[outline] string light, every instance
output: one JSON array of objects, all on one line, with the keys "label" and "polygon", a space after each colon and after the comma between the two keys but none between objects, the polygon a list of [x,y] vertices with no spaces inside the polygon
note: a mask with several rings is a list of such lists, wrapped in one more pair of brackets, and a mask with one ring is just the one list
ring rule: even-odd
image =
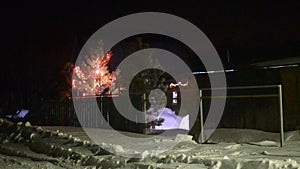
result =
[{"label": "string light", "polygon": [[188,85],[188,81],[185,83],[180,82],[176,83],[170,83],[169,88],[174,88],[178,86],[187,86]]}]

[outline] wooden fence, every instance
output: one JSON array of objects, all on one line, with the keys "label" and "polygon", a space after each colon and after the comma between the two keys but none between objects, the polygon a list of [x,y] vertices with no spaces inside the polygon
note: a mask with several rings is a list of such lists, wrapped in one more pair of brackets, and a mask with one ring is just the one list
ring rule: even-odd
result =
[{"label": "wooden fence", "polygon": [[[44,100],[42,108],[43,116],[43,124],[47,125],[70,126],[74,126],[79,127],[83,125],[83,127],[102,127],[107,123],[113,128],[117,130],[134,132],[143,133],[145,128],[145,124],[131,121],[122,116],[116,109],[113,103],[112,97],[88,97],[84,98],[76,98],[77,111],[75,111],[72,98],[68,99],[60,100]],[[138,106],[142,106],[143,104],[140,99],[132,99],[136,102],[132,103]],[[94,103],[96,98],[96,104]],[[101,112],[101,114],[98,113]]]}]

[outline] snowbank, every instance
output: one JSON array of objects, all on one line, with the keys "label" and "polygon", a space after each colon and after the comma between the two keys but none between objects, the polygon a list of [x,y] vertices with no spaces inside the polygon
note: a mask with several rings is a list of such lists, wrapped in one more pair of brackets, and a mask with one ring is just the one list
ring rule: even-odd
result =
[{"label": "snowbank", "polygon": [[[250,143],[225,143],[222,139],[220,144],[197,144],[190,139],[192,137],[178,134],[174,140],[167,139],[167,138],[153,140],[158,144],[181,140],[175,147],[165,152],[159,153],[155,153],[150,151],[140,152],[142,158],[129,158],[117,156],[106,150],[118,152],[129,151],[121,145],[113,145],[108,142],[104,143],[99,146],[90,141],[83,140],[77,137],[71,136],[74,134],[79,136],[85,138],[83,131],[79,131],[78,128],[68,128],[66,133],[72,133],[72,135],[58,131],[64,129],[64,127],[52,127],[52,131],[32,126],[28,123],[25,124],[21,123],[16,124],[0,119],[0,166],[4,168],[113,168],[124,168],[128,169],[137,168],[158,168],[162,169],[181,168],[193,168],[197,169],[206,168],[210,168],[214,169],[223,168],[229,169],[234,168],[246,169],[253,168],[299,168],[300,157],[299,140],[295,140],[297,132],[290,133],[288,136],[292,141],[286,143],[285,148],[279,148],[276,144],[276,140],[266,140],[260,141],[254,140]],[[227,135],[234,132],[232,128],[230,132],[223,129],[221,135]],[[266,132],[265,135],[261,135],[262,139],[266,137],[271,138]],[[221,139],[223,137],[215,135],[215,138]],[[262,133],[253,131],[254,134]],[[239,137],[242,137],[241,131]]]}]

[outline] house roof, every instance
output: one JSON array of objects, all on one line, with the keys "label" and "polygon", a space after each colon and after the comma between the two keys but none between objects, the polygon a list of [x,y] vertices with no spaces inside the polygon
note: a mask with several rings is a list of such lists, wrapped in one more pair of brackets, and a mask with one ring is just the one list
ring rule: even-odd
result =
[{"label": "house roof", "polygon": [[289,67],[298,66],[296,65],[300,64],[300,56],[298,57],[292,57],[280,59],[264,61],[262,62],[257,62],[251,65],[254,65],[252,66],[263,67],[277,67],[275,66],[279,67],[281,66],[285,67]]}]

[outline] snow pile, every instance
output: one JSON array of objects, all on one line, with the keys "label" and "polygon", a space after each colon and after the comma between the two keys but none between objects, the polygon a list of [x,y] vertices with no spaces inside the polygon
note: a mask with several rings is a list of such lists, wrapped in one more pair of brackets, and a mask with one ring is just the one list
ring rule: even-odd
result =
[{"label": "snow pile", "polygon": [[162,124],[158,126],[155,126],[155,129],[161,130],[176,129],[183,129],[188,130],[190,129],[189,124],[189,115],[187,115],[183,117],[177,115],[176,116],[175,111],[171,110],[173,109],[167,108],[163,108],[159,110],[158,109],[159,114],[157,118],[157,119],[162,118],[164,119],[164,123],[163,121]]},{"label": "snow pile", "polygon": [[[233,143],[207,144],[197,144],[193,141],[191,136],[179,134],[173,139],[163,138],[155,138],[151,143],[156,143],[160,146],[174,142],[179,142],[176,146],[169,150],[164,152],[157,150],[147,150],[143,152],[134,152],[142,158],[130,158],[118,156],[111,153],[128,152],[133,151],[121,145],[115,145],[107,142],[97,145],[90,141],[85,141],[71,135],[66,134],[57,130],[51,131],[32,126],[28,123],[20,123],[16,124],[0,119],[0,166],[3,168],[61,168],[113,168],[131,169],[134,168],[156,168],[160,169],[183,168],[193,168],[197,169],[206,168],[216,169],[223,168],[241,168],[239,169],[258,168],[264,169],[279,168],[283,169],[292,168],[300,168],[300,155],[298,149],[299,141],[292,144],[287,144],[286,148],[282,149],[276,146],[277,142],[271,141],[263,141],[237,144]],[[143,145],[136,146],[148,146],[146,141]],[[119,139],[113,137],[110,139]]]},{"label": "snow pile", "polygon": [[[48,162],[54,164],[54,166],[62,166],[65,168],[79,168],[89,166],[109,166],[112,168],[116,168],[125,164],[128,159],[117,157],[107,151],[99,146],[88,141],[83,141],[78,138],[59,132],[60,131],[54,132],[44,130],[39,127],[34,127],[27,123],[20,123],[16,124],[0,119],[0,140],[2,144],[0,146],[0,151],[1,155],[8,156],[14,156],[22,158],[30,159],[36,161]],[[20,163],[21,167],[22,168],[28,164]]]}]

